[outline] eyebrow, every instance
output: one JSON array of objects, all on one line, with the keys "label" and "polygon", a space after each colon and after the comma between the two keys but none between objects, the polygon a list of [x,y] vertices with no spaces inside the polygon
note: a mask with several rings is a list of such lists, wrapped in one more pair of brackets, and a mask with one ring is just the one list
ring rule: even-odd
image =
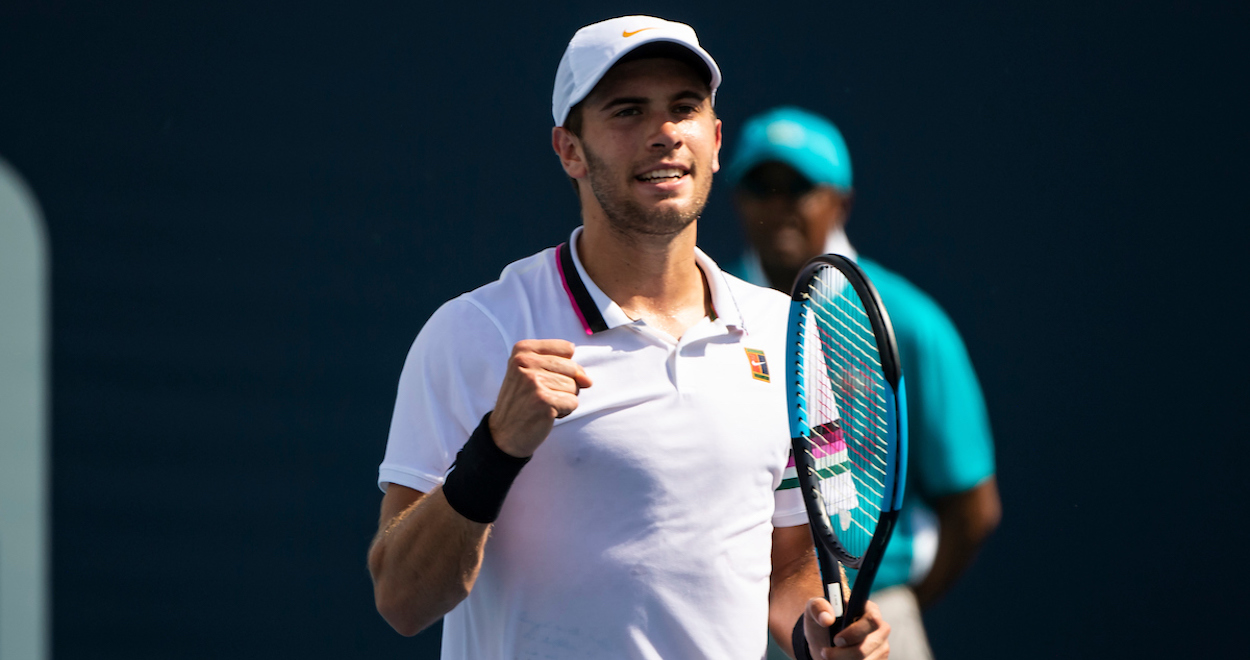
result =
[{"label": "eyebrow", "polygon": [[676,94],[672,97],[671,101],[685,100],[692,99],[700,102],[705,99],[708,98],[709,94],[687,89],[689,90],[684,90]]},{"label": "eyebrow", "polygon": [[[621,105],[646,105],[651,99],[647,97],[617,97],[611,99],[603,104],[600,108],[602,112]],[[701,101],[709,96],[705,93],[701,93],[692,89],[686,89],[675,94],[669,99],[669,103],[681,100],[694,100]]]},{"label": "eyebrow", "polygon": [[646,104],[650,100],[646,97],[617,97],[611,99],[602,105],[600,109],[603,110],[607,110],[620,105]]}]

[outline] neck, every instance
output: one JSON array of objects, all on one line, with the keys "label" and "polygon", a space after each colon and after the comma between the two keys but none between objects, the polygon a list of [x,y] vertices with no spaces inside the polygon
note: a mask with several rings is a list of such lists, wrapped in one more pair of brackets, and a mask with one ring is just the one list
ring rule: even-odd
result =
[{"label": "neck", "polygon": [[711,307],[710,292],[695,259],[696,221],[676,234],[660,236],[629,234],[614,229],[606,219],[584,213],[584,226],[578,242],[578,254],[589,278],[630,317],[643,320],[677,338],[709,313]]}]

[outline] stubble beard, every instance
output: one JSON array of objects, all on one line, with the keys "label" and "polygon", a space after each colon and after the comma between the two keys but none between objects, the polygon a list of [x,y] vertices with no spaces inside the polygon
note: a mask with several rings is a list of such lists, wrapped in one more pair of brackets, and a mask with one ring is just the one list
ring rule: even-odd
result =
[{"label": "stubble beard", "polygon": [[707,202],[711,185],[710,179],[700,187],[685,208],[663,207],[648,209],[629,197],[627,185],[612,176],[612,171],[603,160],[583,145],[584,152],[587,160],[587,180],[595,197],[606,216],[612,229],[626,236],[668,236],[680,233],[699,218]]}]

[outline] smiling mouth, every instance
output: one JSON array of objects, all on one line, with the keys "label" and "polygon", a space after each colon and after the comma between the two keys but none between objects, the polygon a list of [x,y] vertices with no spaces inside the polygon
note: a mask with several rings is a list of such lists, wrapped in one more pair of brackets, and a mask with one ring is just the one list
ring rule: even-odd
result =
[{"label": "smiling mouth", "polygon": [[677,168],[668,168],[655,170],[636,176],[636,180],[648,183],[658,183],[678,180],[686,174],[684,170]]}]

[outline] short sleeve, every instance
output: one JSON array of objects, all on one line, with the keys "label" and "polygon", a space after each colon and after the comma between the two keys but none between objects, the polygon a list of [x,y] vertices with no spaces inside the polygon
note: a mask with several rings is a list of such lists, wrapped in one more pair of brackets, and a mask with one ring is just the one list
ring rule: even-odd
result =
[{"label": "short sleeve", "polygon": [[935,304],[931,312],[912,326],[908,343],[912,346],[900,347],[908,352],[902,356],[908,397],[911,438],[911,469],[915,470],[918,484],[927,497],[936,497],[966,491],[993,474],[995,469],[991,432],[982,392],[966,349],[954,325]]},{"label": "short sleeve", "polygon": [[787,465],[778,486],[774,492],[774,513],[772,517],[772,523],[775,528],[797,526],[808,522],[806,511],[795,470],[792,450],[788,456]]},{"label": "short sleeve", "polygon": [[379,468],[378,484],[383,491],[392,482],[426,493],[441,484],[457,453],[484,415],[493,408],[512,346],[493,317],[471,300],[461,297],[444,304],[429,319],[412,345],[402,370],[384,459]]},{"label": "short sleeve", "polygon": [[801,489],[796,486],[783,486],[774,491],[775,506],[772,521],[773,528],[789,527],[807,524],[808,519],[801,493]]}]

